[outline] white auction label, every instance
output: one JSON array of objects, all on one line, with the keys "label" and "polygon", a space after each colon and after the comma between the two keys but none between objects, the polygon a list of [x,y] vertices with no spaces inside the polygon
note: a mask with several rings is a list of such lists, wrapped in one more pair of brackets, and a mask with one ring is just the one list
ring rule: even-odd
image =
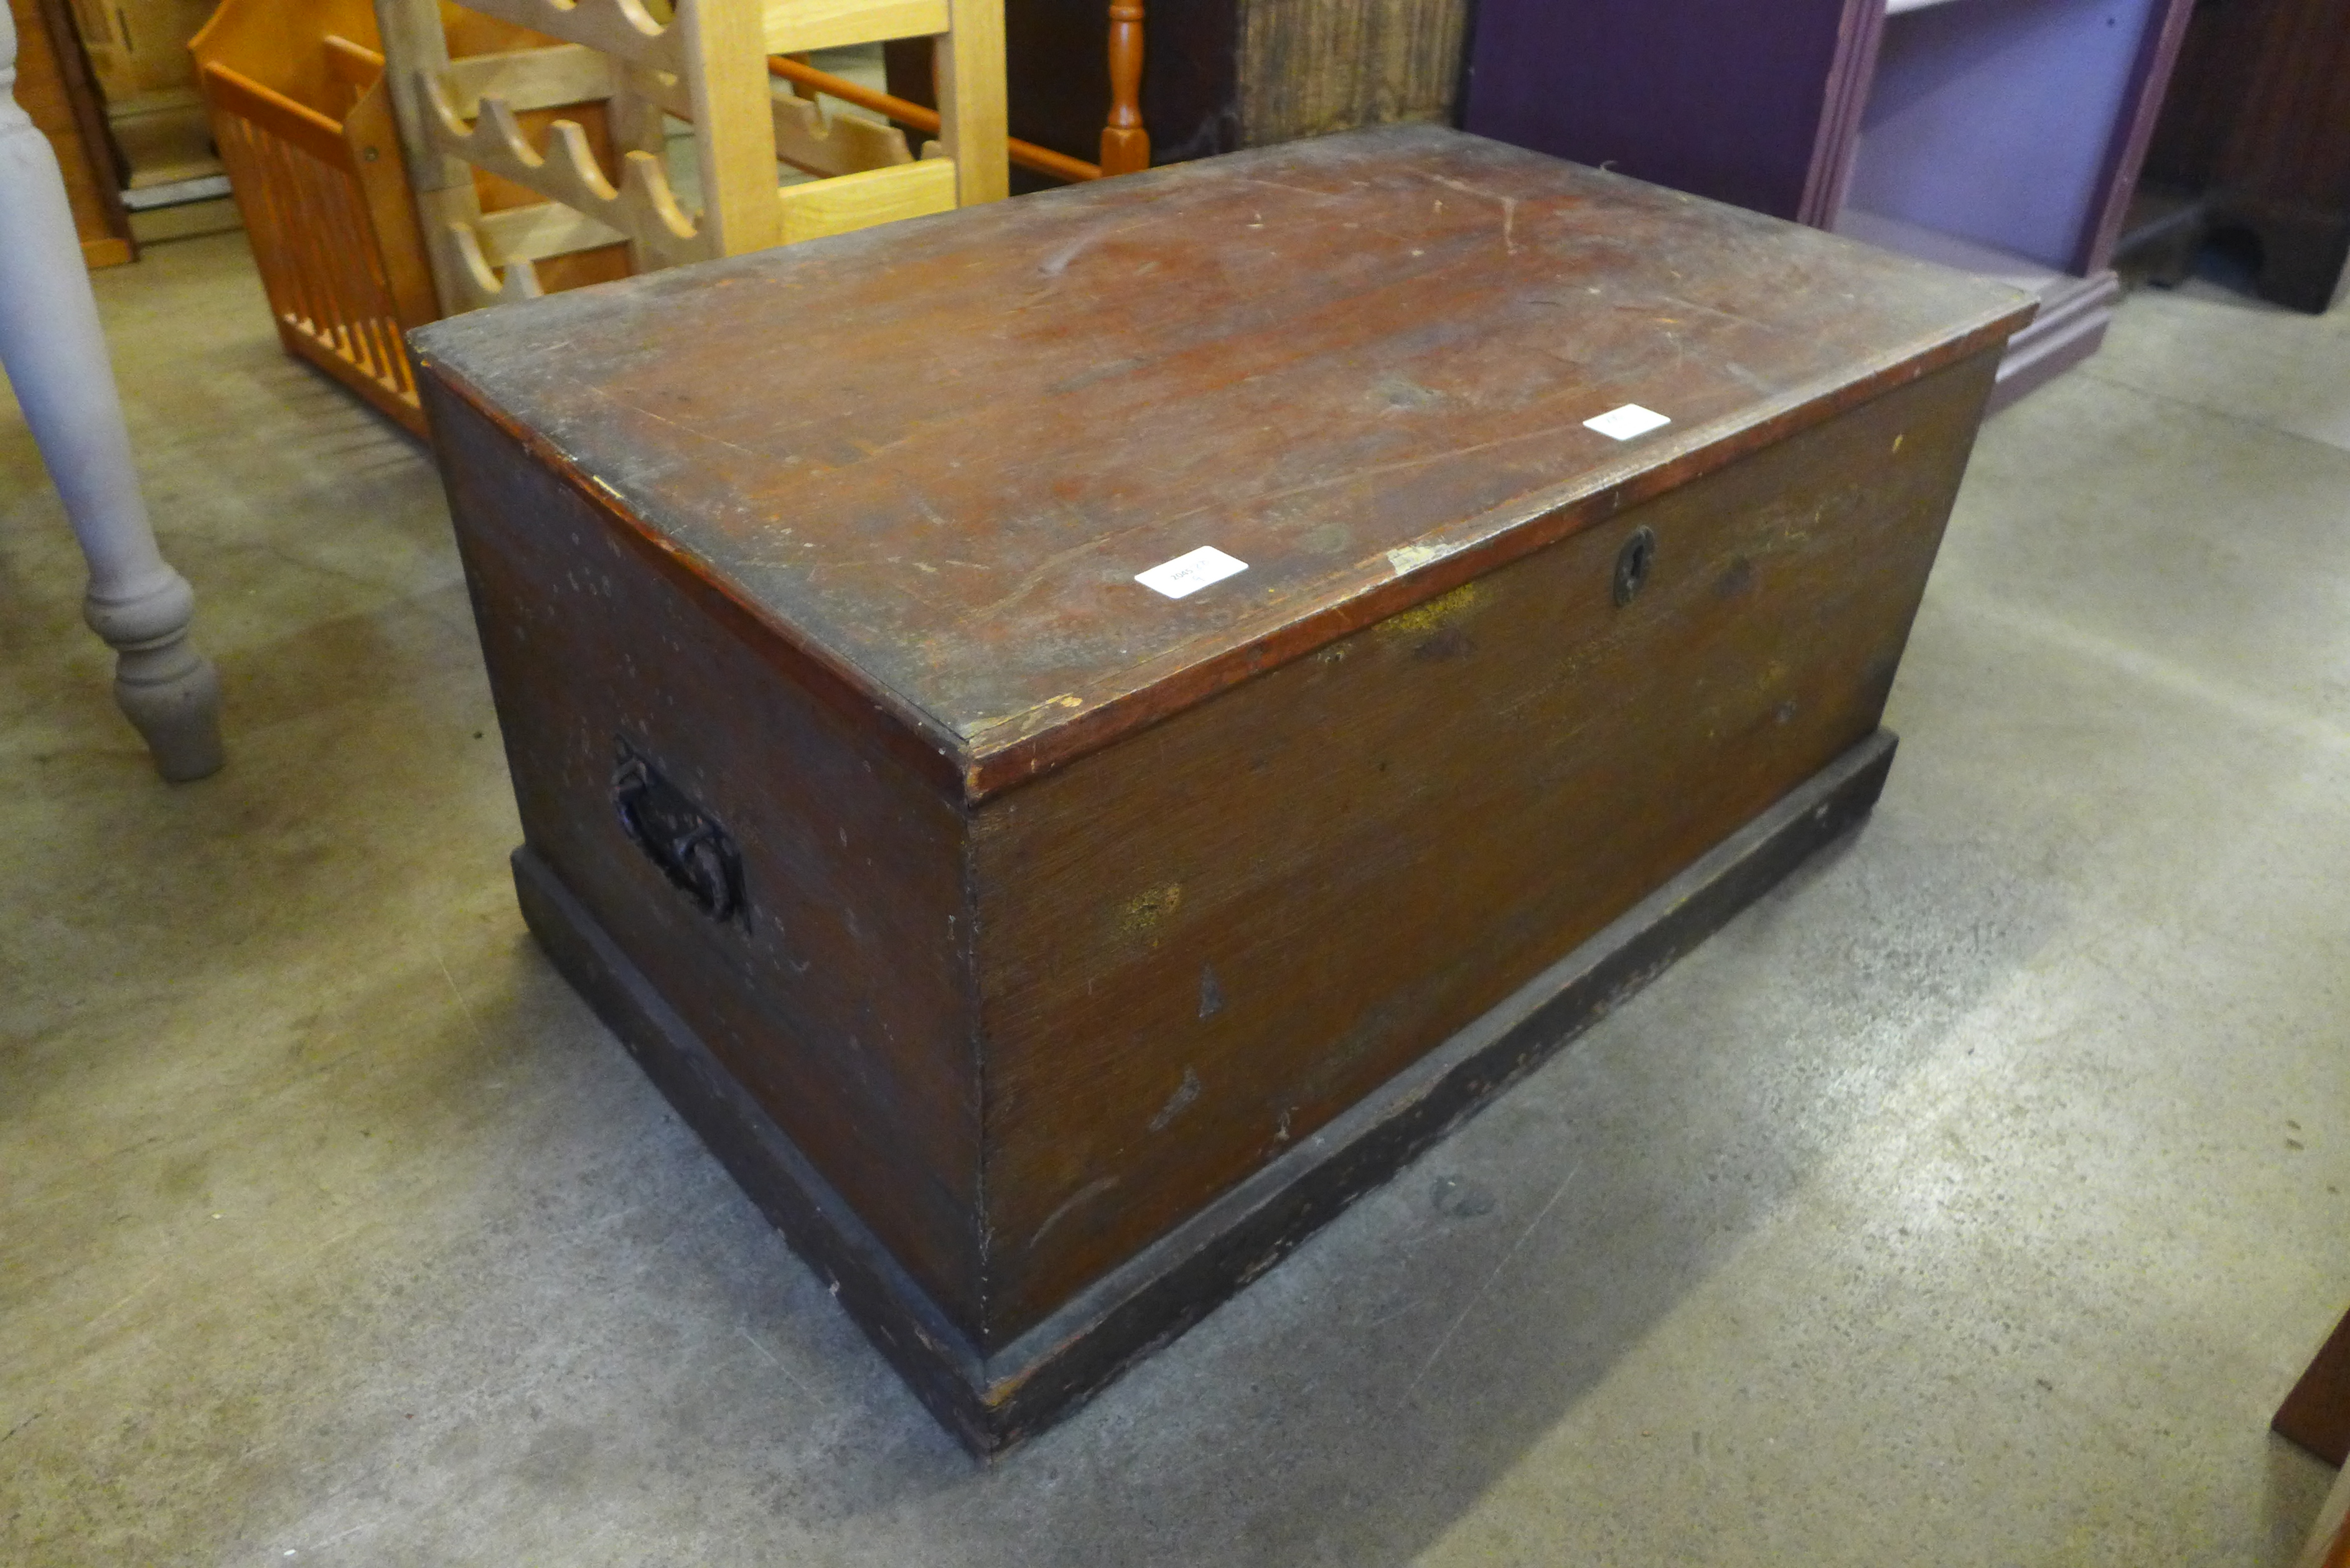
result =
[{"label": "white auction label", "polygon": [[1211,546],[1202,546],[1136,576],[1134,580],[1170,598],[1180,598],[1247,569],[1246,564]]},{"label": "white auction label", "polygon": [[1627,404],[1583,422],[1587,428],[1618,441],[1626,441],[1669,424],[1669,418],[1637,404]]}]

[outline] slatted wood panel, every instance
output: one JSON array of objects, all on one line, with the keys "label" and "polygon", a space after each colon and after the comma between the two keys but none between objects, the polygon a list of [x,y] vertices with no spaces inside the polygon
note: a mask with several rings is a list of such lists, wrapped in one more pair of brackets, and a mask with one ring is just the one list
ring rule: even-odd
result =
[{"label": "slatted wood panel", "polygon": [[340,124],[216,63],[204,68],[202,85],[213,113],[215,137],[241,210],[280,336],[289,351],[313,362],[419,436],[426,431],[401,335],[400,316],[359,174],[359,157]]}]

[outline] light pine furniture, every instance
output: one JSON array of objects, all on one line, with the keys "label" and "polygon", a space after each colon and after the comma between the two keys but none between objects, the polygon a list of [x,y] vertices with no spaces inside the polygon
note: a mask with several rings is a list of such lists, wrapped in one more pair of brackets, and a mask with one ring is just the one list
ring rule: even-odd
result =
[{"label": "light pine furniture", "polygon": [[[1055,140],[1084,151],[1097,151],[1098,161],[1016,137],[1008,141],[1011,163],[1056,182],[1070,183],[1139,171],[1152,162],[1150,136],[1142,112],[1146,20],[1143,0],[1110,0],[1107,9],[1082,13],[1107,25],[1099,43],[1108,68],[1097,80],[1107,91],[1107,107],[1076,134]],[[919,48],[897,42],[884,47],[890,93],[879,92],[816,68],[804,59],[777,56],[769,67],[804,90],[819,90],[871,109],[920,132],[936,134],[939,125],[934,61]],[[1069,67],[1006,89],[1013,119],[1056,125],[1072,99],[1086,99],[1097,78],[1072,60]],[[1012,68],[1012,25],[1021,16],[1016,0],[1007,14],[1007,72]]]},{"label": "light pine furniture", "polygon": [[118,653],[115,699],[147,742],[161,775],[174,782],[203,777],[222,766],[218,674],[188,639],[194,598],[188,582],[164,561],[156,545],[130,456],[128,436],[57,158],[14,98],[17,39],[13,18],[0,15],[0,357],[89,565],[85,617]]},{"label": "light pine furniture", "polygon": [[[1063,154],[1090,159],[1099,145],[1103,171],[1116,173],[1132,153],[1112,146],[1128,123],[1129,107],[1120,88],[1128,30],[1149,29],[1131,115],[1148,138],[1149,158],[1162,164],[1367,125],[1402,121],[1449,121],[1452,117],[1469,0],[1153,0],[1146,21],[1137,0],[1006,0],[1007,58],[1014,130],[1027,140]],[[891,91],[920,99],[928,94],[925,62],[893,48],[889,63]],[[1097,65],[1107,49],[1112,65],[1107,80]]]},{"label": "light pine furniture", "polygon": [[75,229],[85,263],[93,269],[135,261],[136,246],[118,186],[104,107],[86,69],[66,0],[6,0],[19,38],[15,101],[50,140],[67,189]]},{"label": "light pine furniture", "polygon": [[[881,115],[919,137],[937,138],[942,120],[933,103],[902,99],[816,67],[805,56],[771,56],[766,63],[770,74],[791,84],[796,97],[811,100],[826,95]],[[1032,170],[1059,182],[1078,182],[1103,177],[1101,165],[1065,155],[1014,138],[1006,138],[1008,160],[1014,167]],[[931,69],[930,51],[922,50],[923,71]],[[1141,155],[1148,163],[1147,140]]]},{"label": "light pine furniture", "polygon": [[[627,0],[594,0],[566,11],[534,0],[499,0],[485,9],[413,0],[227,0],[195,44],[201,80],[284,343],[421,436],[426,433],[401,335],[424,322],[496,301],[553,293],[708,254],[830,233],[999,195],[1005,189],[999,65],[989,67],[997,0],[702,0],[711,18],[753,36],[740,54],[697,23],[693,5],[664,26]],[[919,159],[897,128],[825,110],[807,97],[771,94],[763,48],[772,42],[840,42],[861,30],[950,26],[933,46],[968,84],[951,136],[967,155]],[[719,157],[728,171],[694,213],[668,189],[661,115],[693,113],[697,89],[712,108],[696,125],[698,170]],[[691,43],[725,65],[716,78],[656,69]],[[608,47],[562,39],[523,24],[532,18]],[[779,162],[816,179],[777,189]]]},{"label": "light pine furniture", "polygon": [[1107,13],[1109,24],[1107,46],[1110,104],[1101,139],[1099,162],[1101,173],[1110,177],[1138,171],[1150,165],[1150,143],[1140,104],[1146,43],[1146,15],[1142,0],[1110,0]]},{"label": "light pine furniture", "polygon": [[[224,169],[211,149],[190,41],[208,24],[217,0],[43,0],[43,4],[68,16],[84,49],[101,103],[97,116],[120,155],[125,202],[137,213],[163,213],[224,194],[216,182]],[[134,220],[148,237],[164,238],[192,213]]]},{"label": "light pine furniture", "polygon": [[1468,130],[1804,223],[2007,282],[2038,296],[2040,315],[2012,343],[1995,401],[2004,404],[2094,353],[2120,293],[2111,258],[2192,0],[1481,0],[1462,118]]},{"label": "light pine furniture", "polygon": [[[437,0],[376,0],[391,97],[434,281],[445,314],[543,293],[535,265],[542,257],[625,243],[633,272],[729,255],[998,199],[1008,193],[1001,0],[681,0],[659,20],[635,0],[472,0],[471,8],[568,45],[483,66],[452,61]],[[804,99],[771,94],[766,57],[900,37],[931,38],[941,88],[939,157],[918,160],[888,152],[886,128],[862,140]],[[505,245],[502,266],[486,247],[475,169],[536,193],[547,205],[533,215],[527,243]],[[611,178],[579,125],[559,119],[536,142],[515,118],[522,109],[600,99],[619,173]],[[689,213],[672,190],[662,157],[664,111],[693,125],[700,211]],[[830,177],[778,188],[777,163],[786,158]]]},{"label": "light pine furniture", "polygon": [[[313,364],[420,437],[426,431],[401,335],[441,314],[405,178],[369,0],[227,0],[192,43],[200,84],[282,344],[288,353]],[[569,281],[622,275],[626,258],[614,259]]]},{"label": "light pine furniture", "polygon": [[98,80],[109,102],[126,104],[190,94],[194,83],[185,45],[205,24],[213,6],[209,0],[67,0]]}]

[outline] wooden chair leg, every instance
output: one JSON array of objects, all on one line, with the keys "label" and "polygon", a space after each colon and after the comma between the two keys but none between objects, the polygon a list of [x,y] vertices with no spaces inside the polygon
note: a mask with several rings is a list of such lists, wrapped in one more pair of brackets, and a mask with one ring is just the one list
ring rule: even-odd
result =
[{"label": "wooden chair leg", "polygon": [[145,740],[163,777],[176,782],[206,776],[223,765],[218,673],[188,640],[194,598],[189,583],[162,559],[155,543],[132,461],[120,401],[55,152],[14,99],[16,40],[13,17],[0,10],[0,356],[90,568],[84,618],[118,653],[115,699]]},{"label": "wooden chair leg", "polygon": [[1106,177],[1141,171],[1150,165],[1150,144],[1139,107],[1145,44],[1143,0],[1109,0],[1108,72],[1112,103],[1100,144],[1100,171]]}]

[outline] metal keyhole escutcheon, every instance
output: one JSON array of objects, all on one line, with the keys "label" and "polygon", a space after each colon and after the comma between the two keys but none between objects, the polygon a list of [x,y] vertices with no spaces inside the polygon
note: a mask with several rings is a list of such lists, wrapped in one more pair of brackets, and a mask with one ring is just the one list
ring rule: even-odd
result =
[{"label": "metal keyhole escutcheon", "polygon": [[1651,571],[1657,549],[1657,538],[1652,529],[1644,525],[1637,528],[1620,549],[1614,570],[1613,595],[1615,604],[1619,607],[1627,606],[1642,589]]}]

